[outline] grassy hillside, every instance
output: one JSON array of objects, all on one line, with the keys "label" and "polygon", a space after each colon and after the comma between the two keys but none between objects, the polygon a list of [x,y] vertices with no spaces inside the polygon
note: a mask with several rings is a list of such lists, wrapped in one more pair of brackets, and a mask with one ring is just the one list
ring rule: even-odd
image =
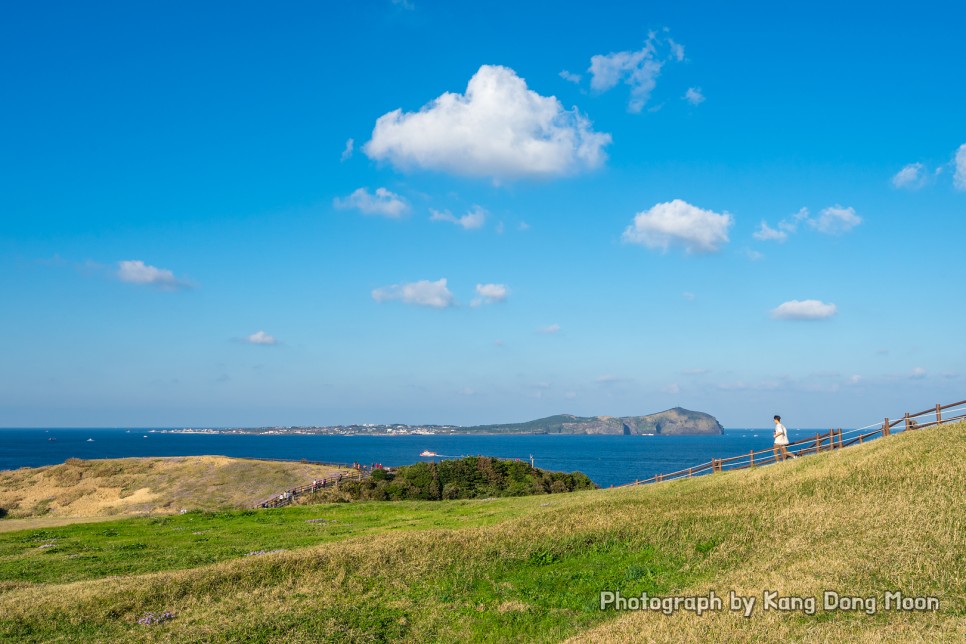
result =
[{"label": "grassy hillside", "polygon": [[[166,517],[160,524],[149,518],[0,535],[0,640],[166,641],[467,641],[558,641],[572,636],[576,641],[961,641],[966,634],[966,530],[962,492],[966,487],[966,424],[903,434],[856,447],[763,468],[637,488],[498,500],[350,504]],[[757,610],[747,620],[727,610],[703,615],[600,611],[599,591],[619,590],[626,596],[739,592],[760,597],[765,590],[820,597],[824,589],[864,597],[898,589],[908,595],[936,595],[942,603],[938,612],[823,612],[812,615]],[[139,623],[151,613],[161,623]]]},{"label": "grassy hillside", "polygon": [[88,517],[137,513],[174,512],[184,509],[223,509],[227,507],[250,507],[253,503],[290,488],[307,484],[314,479],[333,475],[336,470],[327,467],[300,463],[268,462],[212,456],[196,457],[142,458],[91,460],[69,459],[65,464],[0,472],[0,510],[9,518],[36,517]]}]

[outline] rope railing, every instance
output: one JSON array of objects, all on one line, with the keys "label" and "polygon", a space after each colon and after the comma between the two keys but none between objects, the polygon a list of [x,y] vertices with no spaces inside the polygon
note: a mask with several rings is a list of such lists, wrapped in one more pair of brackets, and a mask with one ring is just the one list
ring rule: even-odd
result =
[{"label": "rope railing", "polygon": [[314,481],[310,484],[292,488],[254,505],[255,508],[274,508],[283,507],[292,503],[297,497],[323,489],[337,487],[342,481],[361,480],[369,475],[360,468],[349,472],[342,472]]},{"label": "rope railing", "polygon": [[[815,436],[794,441],[785,446],[786,452],[795,458],[826,451],[831,451],[909,430],[915,430],[941,425],[966,419],[966,400],[944,405],[938,404],[921,412],[901,414],[895,421],[886,416],[883,421],[848,430],[833,429]],[[783,460],[777,447],[771,447],[721,459],[713,459],[709,462],[668,473],[657,474],[651,477],[615,487],[621,488],[701,476],[718,472],[744,469],[766,465]],[[935,419],[928,422],[918,422],[920,417],[935,415]]]}]

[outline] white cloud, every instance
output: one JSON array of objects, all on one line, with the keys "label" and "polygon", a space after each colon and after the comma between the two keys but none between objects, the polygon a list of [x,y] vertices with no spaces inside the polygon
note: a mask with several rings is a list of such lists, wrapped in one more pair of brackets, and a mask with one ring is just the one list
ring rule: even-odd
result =
[{"label": "white cloud", "polygon": [[756,250],[752,249],[744,249],[743,253],[748,260],[753,261],[759,261],[765,258],[764,254]]},{"label": "white cloud", "polygon": [[415,10],[415,4],[410,0],[391,0],[392,4],[403,9],[413,11],[411,10]]},{"label": "white cloud", "polygon": [[683,98],[692,105],[696,106],[704,102],[706,99],[700,88],[690,87],[686,92]]},{"label": "white cloud", "polygon": [[682,246],[688,254],[718,251],[720,247],[728,242],[728,230],[733,224],[733,217],[727,213],[721,214],[698,208],[678,198],[670,202],[657,204],[648,210],[637,213],[632,224],[623,233],[622,240],[627,243],[641,244],[649,248],[666,250],[671,246]]},{"label": "white cloud", "polygon": [[[588,71],[591,75],[591,89],[598,92],[604,92],[615,87],[621,80],[630,87],[629,112],[640,113],[647,102],[665,63],[672,60],[681,61],[684,57],[684,48],[669,38],[664,43],[652,32],[641,49],[634,51],[624,51],[602,55],[593,55]],[[670,52],[669,56],[659,56],[658,50],[666,44]]]},{"label": "white cloud", "polygon": [[837,204],[837,205],[823,209],[820,213],[819,217],[815,219],[808,219],[808,224],[819,232],[831,235],[838,235],[847,232],[862,222],[861,217],[856,214],[854,208],[850,207],[845,208]]},{"label": "white cloud", "polygon": [[848,380],[849,384],[853,384],[853,385],[861,383],[863,379],[862,376],[858,375],[859,374],[855,374],[851,376],[850,376]]},{"label": "white cloud", "polygon": [[430,210],[431,215],[429,220],[436,221],[444,221],[456,224],[467,230],[479,229],[484,225],[487,215],[487,211],[478,206],[474,206],[474,208],[466,214],[460,217],[456,217],[448,211],[442,211]]},{"label": "white cloud", "polygon": [[922,163],[913,163],[905,166],[897,173],[892,177],[891,181],[894,187],[915,190],[924,186],[926,179],[925,169]]},{"label": "white cloud", "polygon": [[837,305],[828,303],[817,300],[791,300],[780,305],[771,311],[772,316],[778,319],[789,320],[817,320],[829,318],[833,316],[837,313]]},{"label": "white cloud", "polygon": [[261,330],[258,331],[244,338],[247,343],[259,345],[277,345],[277,339]]},{"label": "white cloud", "polygon": [[679,394],[681,390],[679,385],[675,383],[672,383],[663,388],[662,391],[670,394],[675,395]]},{"label": "white cloud", "polygon": [[682,298],[690,302],[690,301],[694,301],[696,299],[696,295],[694,293],[685,291],[687,292],[682,292]]},{"label": "white cloud", "polygon": [[340,161],[344,162],[349,159],[352,155],[354,150],[354,139],[350,138],[346,142],[345,147],[341,155]]},{"label": "white cloud", "polygon": [[920,379],[925,378],[927,374],[927,370],[921,367],[917,367],[912,370],[910,376],[913,379]]},{"label": "white cloud", "polygon": [[612,141],[610,135],[593,131],[590,121],[575,109],[566,111],[555,97],[544,97],[527,88],[526,82],[511,69],[500,66],[483,65],[469,81],[465,94],[445,93],[417,112],[405,113],[398,109],[377,119],[371,139],[363,148],[371,159],[387,161],[400,168],[420,168],[470,176],[492,177],[496,180],[524,177],[550,177],[567,175],[600,167],[606,158],[603,148]]},{"label": "white cloud", "polygon": [[503,234],[505,230],[505,226],[503,221],[499,221],[501,222],[498,222],[495,228],[495,232],[498,234],[502,235]]},{"label": "white cloud", "polygon": [[782,242],[786,241],[789,233],[784,230],[771,228],[765,221],[761,221],[759,230],[752,234],[754,238],[761,241],[770,241],[772,240]]},{"label": "white cloud", "polygon": [[508,287],[503,284],[477,284],[475,288],[477,297],[472,300],[471,305],[475,307],[484,304],[500,303],[505,301],[509,293]]},{"label": "white cloud", "polygon": [[555,334],[559,332],[561,328],[559,324],[555,323],[540,328],[536,331],[541,334]]},{"label": "white cloud", "polygon": [[406,304],[436,308],[447,308],[455,305],[452,294],[447,287],[447,280],[443,278],[433,282],[425,280],[401,284],[395,284],[372,290],[372,297],[376,302],[395,301],[400,301]]},{"label": "white cloud", "polygon": [[954,187],[959,190],[966,190],[966,143],[965,143],[959,147],[955,156],[955,172],[953,180]]},{"label": "white cloud", "polygon": [[140,260],[124,260],[118,262],[117,278],[121,281],[134,284],[155,286],[164,290],[174,290],[188,287],[189,283],[176,277],[171,270],[158,268],[147,264]]},{"label": "white cloud", "polygon": [[559,74],[560,77],[567,81],[575,84],[579,84],[582,79],[582,75],[572,73],[566,70],[562,70]]},{"label": "white cloud", "polygon": [[376,189],[375,194],[369,193],[367,188],[360,188],[356,190],[347,197],[333,199],[334,207],[342,209],[356,209],[368,215],[377,215],[392,218],[400,218],[409,211],[409,206],[403,198],[383,187]]},{"label": "white cloud", "polygon": [[525,232],[530,230],[532,226],[525,221],[521,221],[518,225],[518,230],[522,232]]}]

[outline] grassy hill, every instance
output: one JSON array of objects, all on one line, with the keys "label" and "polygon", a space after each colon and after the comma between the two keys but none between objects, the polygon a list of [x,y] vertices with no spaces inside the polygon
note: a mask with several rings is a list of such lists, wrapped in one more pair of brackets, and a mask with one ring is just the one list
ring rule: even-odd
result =
[{"label": "grassy hill", "polygon": [[[962,641],[966,631],[966,531],[962,493],[966,486],[966,424],[906,433],[851,448],[766,467],[644,487],[496,500],[359,503],[155,517],[0,534],[0,639],[7,641],[476,641],[787,641]],[[825,590],[881,600],[879,612],[823,612],[816,614],[755,610],[748,619],[727,610],[704,614],[600,611],[599,591],[620,590],[625,596],[739,593],[760,598],[765,591],[820,598]],[[934,612],[881,611],[883,593],[896,590],[908,595],[938,596],[941,608]]]},{"label": "grassy hill", "polygon": [[139,513],[176,512],[182,509],[217,509],[250,507],[255,502],[293,487],[304,485],[314,479],[329,476],[338,471],[328,467],[301,463],[271,462],[213,456],[195,457],[139,458],[92,460],[69,459],[65,464],[0,472],[0,510],[10,518],[46,517],[50,518],[91,517]]}]

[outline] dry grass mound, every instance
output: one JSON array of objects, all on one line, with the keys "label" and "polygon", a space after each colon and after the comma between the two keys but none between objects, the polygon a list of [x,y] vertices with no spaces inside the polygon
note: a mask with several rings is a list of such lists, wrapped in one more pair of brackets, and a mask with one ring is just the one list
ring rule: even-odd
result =
[{"label": "dry grass mound", "polygon": [[203,510],[250,507],[253,503],[288,489],[306,484],[317,478],[330,477],[339,470],[323,466],[300,463],[271,462],[213,456],[193,457],[137,458],[90,460],[71,459],[60,465],[0,472],[0,506],[9,518],[48,517],[90,517],[132,514],[177,512],[182,509]]}]

